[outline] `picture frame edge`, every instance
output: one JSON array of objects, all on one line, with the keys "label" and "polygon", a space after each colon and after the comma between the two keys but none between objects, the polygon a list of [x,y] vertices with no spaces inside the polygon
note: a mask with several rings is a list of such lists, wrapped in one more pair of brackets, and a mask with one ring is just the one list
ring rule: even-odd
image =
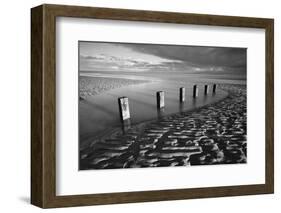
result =
[{"label": "picture frame edge", "polygon": [[42,139],[42,109],[43,111],[42,104],[42,60],[43,41],[42,43],[43,35],[43,24],[41,23],[43,19],[43,6],[39,6],[31,9],[31,180],[30,178],[31,184],[31,198],[30,200],[31,204],[41,207],[43,207],[44,200],[42,183],[43,177],[43,170],[41,161],[43,153],[42,144],[43,144]]},{"label": "picture frame edge", "polygon": [[[274,193],[274,95],[274,19],[231,16],[222,16],[203,14],[183,13],[179,13],[156,11],[145,11],[148,15],[155,14],[162,14],[161,17],[166,15],[175,16],[181,15],[185,17],[192,16],[193,20],[188,23],[202,25],[205,19],[209,17],[211,19],[204,25],[221,26],[230,26],[225,24],[234,19],[232,26],[239,27],[246,27],[247,24],[254,28],[264,28],[266,32],[266,107],[266,135],[266,183],[257,185],[229,186],[212,187],[191,189],[180,189],[134,192],[81,195],[56,196],[56,180],[55,121],[56,112],[55,91],[55,20],[57,16],[77,17],[86,18],[90,16],[79,15],[79,11],[92,10],[91,14],[95,11],[101,10],[101,14],[97,18],[111,19],[111,15],[105,15],[106,11],[115,11],[116,13],[112,20],[127,20],[119,14],[125,11],[134,14],[144,12],[143,10],[134,10],[110,8],[98,8],[63,5],[44,4],[31,9],[31,204],[43,208],[49,208],[86,205],[98,205],[122,203],[143,202],[200,198],[232,196],[256,194],[263,194]],[[192,197],[189,192],[208,192],[209,189],[210,192],[197,197]],[[167,193],[175,193],[178,191],[185,194],[180,196],[170,197]],[[161,192],[166,194],[164,200],[162,196],[153,199],[153,195]],[[130,200],[126,195],[140,196],[139,200]],[[135,18],[130,17],[129,21],[138,21],[139,16]],[[237,21],[243,19],[242,26],[239,26]],[[78,11],[72,16],[70,13],[77,9]],[[154,17],[151,19],[157,22],[162,22]],[[144,21],[151,21],[147,16]],[[121,200],[117,199],[116,195],[121,196]],[[248,188],[247,192],[243,191],[244,187]],[[224,18],[228,19],[225,22],[221,21]],[[218,25],[216,25],[216,20],[220,20]],[[148,198],[142,197],[149,194]],[[253,21],[252,25],[248,24]]]}]

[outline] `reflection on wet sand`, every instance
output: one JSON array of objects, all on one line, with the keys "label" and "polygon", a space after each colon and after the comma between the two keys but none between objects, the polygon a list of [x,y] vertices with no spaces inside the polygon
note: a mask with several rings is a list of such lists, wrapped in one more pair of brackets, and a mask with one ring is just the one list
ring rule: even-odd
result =
[{"label": "reflection on wet sand", "polygon": [[[148,82],[143,82],[140,78],[141,83],[133,84],[136,80],[130,83],[131,79],[119,79],[115,82],[114,78],[114,85],[105,87],[103,92],[95,95],[89,95],[79,100],[79,138],[80,148],[86,147],[92,142],[116,128],[121,128],[118,98],[123,97],[128,98],[129,104],[130,117],[132,125],[159,118],[159,115],[166,116],[171,114],[194,109],[204,105],[216,102],[227,96],[227,92],[219,89],[214,97],[210,94],[204,96],[204,87],[205,83],[196,83],[198,87],[198,97],[194,98],[192,96],[192,88],[194,84],[188,81],[181,83],[165,80],[152,81]],[[92,80],[96,78],[91,78],[90,82],[91,84],[86,87],[96,91],[94,88],[103,88],[99,83],[106,84],[107,80],[109,85],[113,80],[109,78],[104,78],[101,80]],[[159,114],[157,110],[157,92],[161,91],[163,91],[164,104],[163,111]],[[180,95],[180,87],[185,87],[185,100],[179,111]],[[122,86],[122,82],[128,82]],[[113,87],[118,84],[118,87]]]}]

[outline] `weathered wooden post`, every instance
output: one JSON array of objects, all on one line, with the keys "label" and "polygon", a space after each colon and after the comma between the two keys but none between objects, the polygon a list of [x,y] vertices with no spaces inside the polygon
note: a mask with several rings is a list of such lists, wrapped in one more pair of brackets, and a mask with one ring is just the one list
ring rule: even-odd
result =
[{"label": "weathered wooden post", "polygon": [[163,108],[165,104],[164,103],[164,91],[159,91],[156,93],[157,103],[157,109],[159,109]]},{"label": "weathered wooden post", "polygon": [[128,97],[119,97],[118,100],[119,108],[120,118],[122,123],[126,120],[130,119],[130,117],[129,102]]},{"label": "weathered wooden post", "polygon": [[205,85],[204,88],[204,95],[207,95],[209,92],[209,85]]},{"label": "weathered wooden post", "polygon": [[197,85],[194,85],[193,88],[193,98],[196,98],[198,95],[198,89]]},{"label": "weathered wooden post", "polygon": [[217,85],[215,83],[213,86],[213,93],[216,93],[216,89]]},{"label": "weathered wooden post", "polygon": [[180,102],[184,102],[185,100],[185,89],[186,88],[182,87],[178,90],[180,90],[180,92],[179,99],[180,97]]}]

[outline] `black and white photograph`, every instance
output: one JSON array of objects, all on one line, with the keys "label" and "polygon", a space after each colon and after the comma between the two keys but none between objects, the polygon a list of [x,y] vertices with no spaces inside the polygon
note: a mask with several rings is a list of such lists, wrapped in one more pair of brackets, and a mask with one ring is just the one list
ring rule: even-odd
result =
[{"label": "black and white photograph", "polygon": [[79,62],[78,73],[79,77],[78,88],[79,98],[78,102],[79,132],[79,170],[135,168],[189,166],[202,166],[224,164],[247,164],[247,48],[159,44],[125,43],[86,41],[79,41],[77,54]]}]

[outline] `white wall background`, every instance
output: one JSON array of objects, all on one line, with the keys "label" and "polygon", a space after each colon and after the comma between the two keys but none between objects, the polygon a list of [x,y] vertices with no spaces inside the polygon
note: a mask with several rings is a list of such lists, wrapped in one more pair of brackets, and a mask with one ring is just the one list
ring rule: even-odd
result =
[{"label": "white wall background", "polygon": [[1,139],[0,156],[1,160],[0,187],[0,212],[10,212],[14,211],[27,212],[38,212],[42,210],[29,204],[30,180],[30,61],[30,8],[43,3],[49,3],[107,7],[181,12],[247,16],[258,17],[267,17],[275,19],[275,107],[275,150],[275,195],[265,195],[234,197],[161,202],[117,205],[53,209],[48,212],[94,212],[120,212],[124,213],[133,211],[166,212],[182,211],[187,212],[221,212],[225,211],[229,213],[236,212],[248,212],[259,211],[277,212],[280,205],[281,191],[280,179],[281,175],[280,163],[281,159],[280,151],[281,132],[281,114],[280,110],[281,104],[281,86],[280,63],[277,59],[281,57],[280,45],[281,15],[279,1],[273,0],[258,0],[254,1],[248,0],[184,0],[106,0],[78,1],[72,0],[48,1],[30,0],[22,1],[10,0],[1,2],[0,13],[1,32],[0,37],[1,71],[0,84],[1,97],[0,112],[0,135]]}]

